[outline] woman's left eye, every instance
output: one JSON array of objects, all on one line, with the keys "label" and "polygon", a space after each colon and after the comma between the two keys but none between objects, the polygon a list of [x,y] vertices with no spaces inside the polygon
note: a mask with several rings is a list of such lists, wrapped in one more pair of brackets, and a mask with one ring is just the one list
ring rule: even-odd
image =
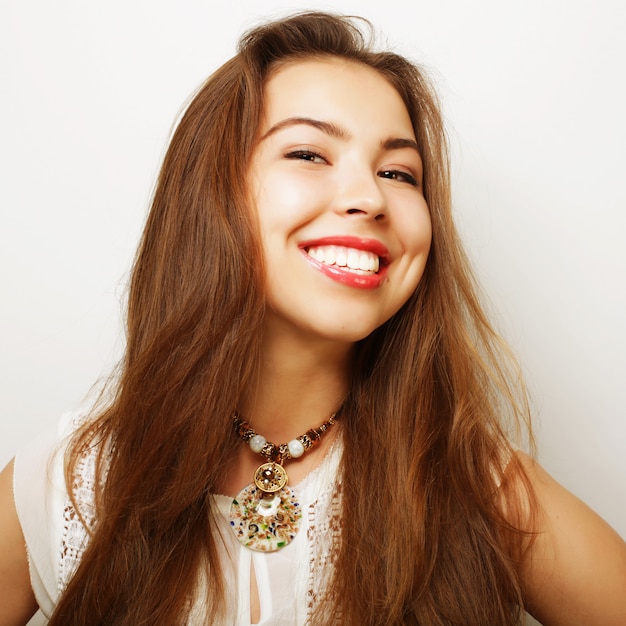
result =
[{"label": "woman's left eye", "polygon": [[285,158],[290,159],[307,161],[313,163],[326,163],[326,159],[322,156],[314,151],[308,150],[295,150],[286,154],[285,153]]},{"label": "woman's left eye", "polygon": [[398,170],[383,170],[379,171],[377,175],[382,178],[386,178],[403,182],[405,182],[413,186],[417,186],[417,181],[415,177],[409,173],[404,171]]}]

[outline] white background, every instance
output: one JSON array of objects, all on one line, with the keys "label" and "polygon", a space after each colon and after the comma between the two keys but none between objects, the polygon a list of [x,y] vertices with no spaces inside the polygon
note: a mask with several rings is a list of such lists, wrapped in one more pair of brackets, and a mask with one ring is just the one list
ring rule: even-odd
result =
[{"label": "white background", "polygon": [[626,375],[626,95],[624,85],[626,4],[618,0],[529,0],[522,2],[447,0],[308,2],[111,0],[96,2],[59,0],[4,0],[0,6],[0,167],[0,465],[37,432],[54,422],[60,413],[79,404],[93,383],[107,373],[121,353],[123,302],[130,264],[148,206],[150,193],[173,123],[189,95],[211,71],[233,54],[237,36],[261,19],[298,9],[323,8],[368,16],[396,49],[429,67],[442,97],[453,149],[455,211],[478,275],[496,311],[495,322],[519,354],[533,398],[541,461],[560,481],[600,512],[622,535],[626,535],[626,437],[624,392]]}]

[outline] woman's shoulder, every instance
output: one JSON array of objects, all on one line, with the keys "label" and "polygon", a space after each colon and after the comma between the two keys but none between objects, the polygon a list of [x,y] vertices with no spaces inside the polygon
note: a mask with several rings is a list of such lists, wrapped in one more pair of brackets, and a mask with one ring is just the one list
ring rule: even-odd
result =
[{"label": "woman's shoulder", "polygon": [[544,624],[554,626],[621,626],[626,623],[626,543],[602,518],[548,474],[538,462],[522,452],[516,452],[508,472],[521,498],[526,498],[530,486],[536,509],[523,518],[528,521],[528,527],[523,529],[529,533],[531,540],[523,562],[522,578],[529,611]]},{"label": "woman's shoulder", "polygon": [[13,492],[14,461],[12,460],[0,473],[0,606],[2,606],[2,624],[24,624],[35,612],[37,607],[34,594],[30,583],[28,558],[24,546],[24,540],[14,503]]}]

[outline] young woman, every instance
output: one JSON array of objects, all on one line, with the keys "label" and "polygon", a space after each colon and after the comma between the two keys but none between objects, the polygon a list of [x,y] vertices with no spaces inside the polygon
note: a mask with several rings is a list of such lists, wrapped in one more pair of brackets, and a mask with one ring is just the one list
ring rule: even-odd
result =
[{"label": "young woman", "polygon": [[515,625],[526,608],[546,625],[615,626],[626,623],[626,545],[612,529],[508,442],[508,430],[526,422],[526,408],[508,356],[482,313],[452,221],[445,138],[436,100],[421,70],[396,54],[372,51],[354,20],[312,12],[262,26],[243,37],[238,54],[210,77],[190,104],[171,140],[135,264],[129,296],[127,351],[118,380],[97,410],[64,417],[56,440],[44,439],[21,452],[3,472],[0,487],[0,625],[24,624],[39,605],[53,625],[274,624]]}]

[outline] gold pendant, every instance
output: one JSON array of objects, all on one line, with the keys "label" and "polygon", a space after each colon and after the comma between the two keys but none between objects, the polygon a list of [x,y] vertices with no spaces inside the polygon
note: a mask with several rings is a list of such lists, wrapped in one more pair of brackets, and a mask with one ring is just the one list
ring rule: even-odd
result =
[{"label": "gold pendant", "polygon": [[254,475],[254,482],[258,489],[266,493],[274,493],[280,490],[287,485],[288,479],[286,471],[280,464],[273,462],[268,462],[259,466]]}]

